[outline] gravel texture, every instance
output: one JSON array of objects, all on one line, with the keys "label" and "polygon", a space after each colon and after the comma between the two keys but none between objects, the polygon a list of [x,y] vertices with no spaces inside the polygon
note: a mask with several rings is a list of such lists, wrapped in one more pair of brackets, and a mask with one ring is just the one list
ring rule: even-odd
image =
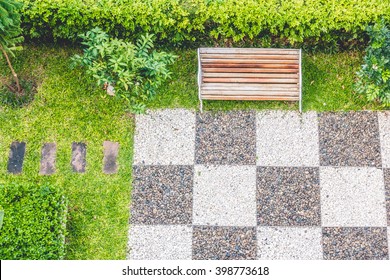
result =
[{"label": "gravel texture", "polygon": [[45,143],[42,148],[40,166],[40,174],[43,175],[50,175],[54,173],[55,173],[56,150],[56,143]]},{"label": "gravel texture", "polygon": [[257,165],[264,166],[319,166],[318,131],[317,112],[309,112],[301,115],[297,112],[269,111],[258,112],[256,121],[257,125]]},{"label": "gravel texture", "polygon": [[385,195],[382,170],[371,167],[321,167],[320,171],[321,189],[321,199],[322,221],[322,226],[339,226],[343,227],[350,226],[386,226]]},{"label": "gravel texture", "polygon": [[193,231],[192,258],[196,260],[252,260],[256,259],[256,227],[223,227],[201,226],[194,226]]},{"label": "gravel texture", "polygon": [[320,226],[320,196],[319,173],[318,168],[300,167],[257,167],[257,219],[258,225],[267,226]]},{"label": "gravel texture", "polygon": [[133,185],[131,211],[131,224],[192,224],[193,186],[193,166],[134,166],[133,171]]},{"label": "gravel texture", "polygon": [[387,246],[386,227],[326,227],[322,229],[323,233],[323,240],[322,240],[324,255],[324,259],[333,260],[379,260],[388,259],[389,255]]},{"label": "gravel texture", "polygon": [[73,142],[72,145],[72,155],[71,164],[73,171],[79,173],[83,173],[85,172],[86,164],[86,150],[87,148],[85,143],[81,143]]},{"label": "gravel texture", "polygon": [[119,149],[119,144],[118,142],[104,141],[103,146],[104,150],[103,165],[103,172],[106,174],[114,174],[118,172],[117,158]]},{"label": "gravel texture", "polygon": [[256,165],[256,120],[254,112],[231,111],[232,112],[217,112],[219,113],[208,112],[197,114],[196,123],[196,139],[195,152],[196,164],[205,164],[210,165],[214,164],[247,165]]},{"label": "gravel texture", "polygon": [[134,139],[134,164],[139,165],[190,165],[194,163],[195,120],[195,116],[194,112],[182,109],[174,109],[170,110],[149,111],[144,115],[136,115],[136,127]]},{"label": "gravel texture", "polygon": [[352,166],[356,167],[365,166],[370,166],[381,167],[381,162],[378,120],[376,113],[364,111],[364,112],[333,113],[329,112],[319,114],[319,134],[320,156],[320,162],[321,166]]},{"label": "gravel texture", "polygon": [[19,174],[22,172],[24,157],[25,156],[26,144],[25,142],[12,142],[10,147],[9,158],[7,168],[8,172],[14,174]]},{"label": "gravel texture", "polygon": [[390,169],[385,169],[383,170],[384,174],[385,192],[386,207],[387,217],[387,225],[390,226]]},{"label": "gravel texture", "polygon": [[208,166],[196,165],[194,175],[194,185],[193,222],[195,225],[244,226],[256,226],[256,166]]},{"label": "gravel texture", "polygon": [[382,160],[382,166],[386,168],[390,168],[390,112],[378,112],[379,131],[380,135],[381,152]]},{"label": "gravel texture", "polygon": [[152,226],[130,225],[129,235],[128,252],[127,258],[135,260],[163,260],[186,259],[191,259],[192,251],[192,226],[174,225],[158,225]]},{"label": "gravel texture", "polygon": [[281,260],[310,260],[312,259],[317,260],[323,257],[321,239],[322,241],[322,234],[321,227],[258,227],[257,231],[258,249],[258,254],[257,252],[258,259]]}]

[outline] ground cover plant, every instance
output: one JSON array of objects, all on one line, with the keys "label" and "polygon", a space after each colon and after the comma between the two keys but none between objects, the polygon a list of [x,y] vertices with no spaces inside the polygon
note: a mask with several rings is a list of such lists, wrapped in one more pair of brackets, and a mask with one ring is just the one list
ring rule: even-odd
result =
[{"label": "ground cover plant", "polygon": [[[65,259],[125,259],[126,250],[131,184],[133,118],[124,111],[123,105],[109,98],[101,98],[99,89],[95,88],[94,81],[88,79],[80,69],[70,70],[70,57],[77,53],[81,53],[80,49],[62,46],[26,45],[15,59],[15,69],[22,75],[28,75],[37,82],[37,92],[33,101],[23,108],[16,108],[8,104],[0,104],[0,184],[5,185],[13,183],[18,184],[51,185],[62,189],[68,200],[68,209],[67,232],[65,251]],[[104,140],[116,141],[121,143],[118,158],[119,170],[117,174],[104,175],[102,171],[103,145]],[[26,152],[22,173],[18,175],[8,174],[7,165],[10,144],[14,141],[26,141]],[[57,146],[56,173],[50,176],[39,175],[39,169],[42,145],[48,142],[55,142]],[[85,174],[74,173],[70,165],[72,142],[84,142],[87,146],[87,165]],[[0,78],[10,75],[4,60],[0,60]],[[1,87],[0,94],[4,93]]]},{"label": "ground cover plant", "polygon": [[3,209],[1,216],[3,223],[0,233],[0,253],[1,259],[63,259],[65,251],[65,238],[66,216],[67,207],[66,203],[66,199],[61,190],[48,185],[43,185],[25,184],[21,185],[13,184],[0,185],[0,204]]}]

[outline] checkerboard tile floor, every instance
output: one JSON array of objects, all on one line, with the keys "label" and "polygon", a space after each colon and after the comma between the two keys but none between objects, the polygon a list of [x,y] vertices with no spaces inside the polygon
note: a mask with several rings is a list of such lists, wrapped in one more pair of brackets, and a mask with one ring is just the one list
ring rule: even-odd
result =
[{"label": "checkerboard tile floor", "polygon": [[133,185],[128,250],[128,259],[389,259],[390,235],[390,114],[381,112],[316,113],[308,112],[301,115],[296,112],[272,111],[246,111],[197,113],[182,109],[152,111],[136,117],[136,127],[133,174]]}]

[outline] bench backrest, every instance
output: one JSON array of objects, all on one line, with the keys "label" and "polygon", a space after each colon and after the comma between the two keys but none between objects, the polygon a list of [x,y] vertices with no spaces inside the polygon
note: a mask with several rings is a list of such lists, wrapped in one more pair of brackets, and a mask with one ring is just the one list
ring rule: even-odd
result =
[{"label": "bench backrest", "polygon": [[[198,48],[198,74],[199,96],[200,100],[204,99],[213,100],[274,100],[301,101],[301,51],[300,49],[278,49],[256,48]],[[301,112],[301,102],[300,101],[299,108]]]}]

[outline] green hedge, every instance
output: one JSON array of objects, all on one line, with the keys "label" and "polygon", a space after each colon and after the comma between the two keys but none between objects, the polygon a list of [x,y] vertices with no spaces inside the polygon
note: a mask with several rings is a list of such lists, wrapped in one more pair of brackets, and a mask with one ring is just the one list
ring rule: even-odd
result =
[{"label": "green hedge", "polygon": [[0,207],[4,212],[3,224],[0,230],[0,259],[35,259],[33,260],[44,259],[48,260],[55,259],[63,259],[65,252],[65,243],[66,203],[63,195],[52,187],[48,186],[22,185],[13,184],[9,185],[0,185]]},{"label": "green hedge", "polygon": [[361,37],[367,24],[372,23],[383,17],[389,22],[390,16],[390,0],[205,0],[39,0],[20,0],[24,2],[23,15],[25,33],[34,38],[47,38],[75,40],[79,34],[98,26],[107,32],[120,37],[133,37],[145,32],[154,33],[162,41],[177,44],[183,44],[195,41],[204,44],[227,44],[236,43],[268,45],[274,43],[289,45],[296,43],[302,43],[314,45],[318,43],[337,44],[341,41],[353,42]]}]

